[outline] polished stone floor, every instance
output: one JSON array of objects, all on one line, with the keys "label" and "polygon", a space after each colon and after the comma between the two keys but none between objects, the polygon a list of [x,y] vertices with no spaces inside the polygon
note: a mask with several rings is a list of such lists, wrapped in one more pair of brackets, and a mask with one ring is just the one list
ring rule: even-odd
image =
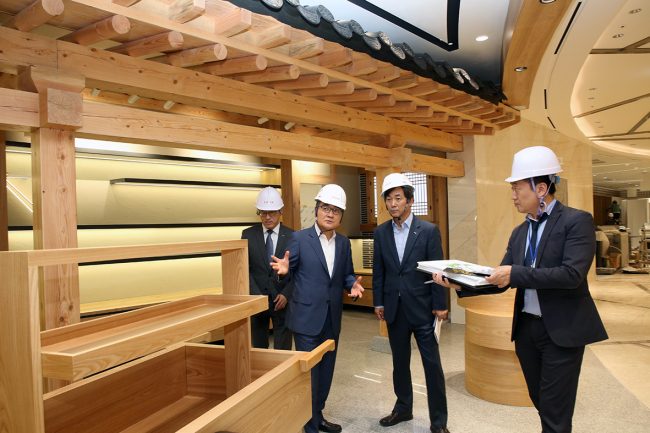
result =
[{"label": "polished stone floor", "polygon": [[[591,346],[586,350],[574,420],[574,433],[589,433],[611,431],[630,433],[648,433],[650,429],[650,276],[614,275],[600,278],[590,286],[611,340]],[[389,433],[428,432],[429,428],[423,372],[417,349],[412,352],[412,371],[414,386],[414,419],[386,429],[378,424],[380,418],[390,413],[393,403],[391,355],[369,350],[373,337],[378,334],[378,322],[371,310],[360,307],[346,307],[333,386],[324,412],[326,419],[341,424],[346,433],[378,432]],[[445,373],[449,411],[449,428],[452,433],[506,433],[539,432],[541,428],[535,408],[505,406],[480,400],[466,392],[464,384],[464,325],[444,323],[440,348]]]}]

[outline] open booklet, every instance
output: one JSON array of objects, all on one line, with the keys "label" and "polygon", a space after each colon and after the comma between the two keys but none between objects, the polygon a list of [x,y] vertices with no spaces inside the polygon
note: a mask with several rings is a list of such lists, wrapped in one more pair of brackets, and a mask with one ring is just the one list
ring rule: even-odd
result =
[{"label": "open booklet", "polygon": [[458,260],[440,260],[438,261],[430,261],[418,262],[418,270],[429,274],[442,272],[445,277],[450,281],[466,288],[477,290],[497,287],[489,283],[484,277],[492,274],[493,268],[478,265]]}]

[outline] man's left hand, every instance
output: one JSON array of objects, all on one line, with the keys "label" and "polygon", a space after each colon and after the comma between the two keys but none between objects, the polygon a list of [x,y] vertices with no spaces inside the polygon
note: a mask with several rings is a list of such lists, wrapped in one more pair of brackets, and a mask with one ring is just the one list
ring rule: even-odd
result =
[{"label": "man's left hand", "polygon": [[349,294],[347,295],[350,297],[355,297],[362,298],[362,293],[364,290],[360,283],[362,279],[362,277],[358,277],[358,278],[352,287]]},{"label": "man's left hand", "polygon": [[448,311],[449,310],[432,310],[432,313],[436,316],[437,316],[439,320],[441,320],[447,317]]},{"label": "man's left hand", "polygon": [[287,304],[287,300],[285,296],[281,294],[279,294],[274,300],[273,302],[275,303],[275,307],[274,311],[278,311],[279,310],[285,308],[286,304]]},{"label": "man's left hand", "polygon": [[512,266],[500,266],[495,268],[494,268],[493,272],[491,276],[485,277],[488,282],[501,288],[505,287],[510,285],[510,281]]}]

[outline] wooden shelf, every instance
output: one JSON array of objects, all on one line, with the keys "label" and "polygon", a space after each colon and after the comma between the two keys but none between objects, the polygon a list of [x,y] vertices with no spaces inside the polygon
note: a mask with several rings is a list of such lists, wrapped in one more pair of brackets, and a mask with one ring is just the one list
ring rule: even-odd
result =
[{"label": "wooden shelf", "polygon": [[268,309],[267,297],[259,296],[233,295],[202,295],[182,300],[171,302],[113,316],[51,330],[41,332],[41,340],[43,376],[75,381],[96,373],[137,358],[209,331],[231,324]]},{"label": "wooden shelf", "polygon": [[[120,432],[125,433],[168,433],[180,431],[191,433],[225,431],[256,433],[282,433],[299,431],[311,415],[310,393],[312,388],[310,370],[301,368],[301,362],[315,356],[321,356],[327,348],[321,347],[311,353],[250,349],[251,383],[227,399],[225,364],[226,354],[223,346],[207,346],[192,344],[181,344],[158,352],[45,395],[43,400],[45,432],[88,433]],[[282,403],[279,411],[278,402]]]}]

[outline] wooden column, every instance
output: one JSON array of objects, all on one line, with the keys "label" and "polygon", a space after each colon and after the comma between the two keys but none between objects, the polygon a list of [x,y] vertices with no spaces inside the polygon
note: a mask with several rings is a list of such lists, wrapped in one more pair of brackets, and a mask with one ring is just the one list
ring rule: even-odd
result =
[{"label": "wooden column", "polygon": [[6,177],[7,170],[6,167],[6,152],[5,131],[0,131],[0,175],[5,181],[0,186],[0,251],[9,251],[8,238],[8,213],[7,200]]},{"label": "wooden column", "polygon": [[[377,219],[377,224],[378,226],[391,219],[390,215],[386,209],[384,200],[381,196],[381,189],[384,180],[389,174],[401,172],[401,169],[397,167],[389,167],[391,168],[376,169],[377,195],[376,197],[378,214]],[[388,337],[388,333],[386,324],[383,320],[380,324],[380,336],[384,337]]]},{"label": "wooden column", "polygon": [[[250,317],[226,326],[224,330],[225,361],[226,393],[228,398],[251,383],[251,365],[250,360],[251,338]],[[239,295],[249,295],[248,249],[243,249],[222,251],[222,285],[224,294]]]},{"label": "wooden column", "polygon": [[290,160],[281,160],[281,180],[282,198],[284,203],[283,216],[283,224],[297,231],[301,229],[300,200],[300,181],[298,165],[296,161]]},{"label": "wooden column", "polygon": [[[75,165],[75,131],[83,125],[83,98],[80,92],[85,88],[85,78],[77,74],[65,73],[55,69],[40,67],[26,67],[19,73],[18,84],[21,89],[39,94],[39,107],[40,127],[32,132],[32,172],[34,215],[34,249],[77,248],[76,174]],[[42,310],[41,325],[45,330],[80,322],[78,265],[73,264],[39,268]]]}]

